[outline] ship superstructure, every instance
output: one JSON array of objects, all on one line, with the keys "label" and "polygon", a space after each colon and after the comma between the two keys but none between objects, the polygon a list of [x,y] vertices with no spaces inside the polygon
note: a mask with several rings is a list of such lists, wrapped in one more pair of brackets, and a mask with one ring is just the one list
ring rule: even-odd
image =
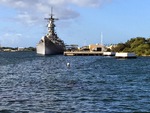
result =
[{"label": "ship superstructure", "polygon": [[55,31],[55,23],[54,25],[55,20],[59,20],[58,19],[53,17],[52,8],[51,11],[50,18],[46,18],[44,19],[48,20],[48,24],[47,25],[48,29],[48,33],[44,36],[43,36],[37,45],[36,50],[37,54],[48,55],[50,55],[63,54],[63,53],[65,49],[65,45],[63,41],[64,40],[62,40],[58,37],[56,32]]}]

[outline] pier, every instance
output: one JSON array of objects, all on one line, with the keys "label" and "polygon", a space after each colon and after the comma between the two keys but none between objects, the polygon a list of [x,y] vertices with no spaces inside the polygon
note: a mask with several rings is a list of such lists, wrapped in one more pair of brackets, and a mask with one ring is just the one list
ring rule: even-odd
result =
[{"label": "pier", "polygon": [[102,56],[103,54],[103,52],[99,51],[68,51],[64,52],[64,55],[67,56]]},{"label": "pier", "polygon": [[123,53],[124,52],[120,53],[117,52],[115,55],[116,58],[136,58],[138,57],[134,54],[136,53],[131,53],[127,52]]},{"label": "pier", "polygon": [[110,52],[96,51],[65,51],[64,54],[64,56],[114,56],[116,58],[135,58],[138,57],[134,54],[136,53],[127,53],[129,52],[124,53],[120,53]]}]

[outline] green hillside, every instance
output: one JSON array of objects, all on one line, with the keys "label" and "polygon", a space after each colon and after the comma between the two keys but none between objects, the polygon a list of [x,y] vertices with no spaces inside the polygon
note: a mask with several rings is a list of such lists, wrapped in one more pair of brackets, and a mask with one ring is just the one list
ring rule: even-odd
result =
[{"label": "green hillside", "polygon": [[114,52],[134,52],[139,56],[150,56],[150,38],[138,37],[134,38],[132,38],[126,42],[125,43],[121,43],[117,44],[118,45],[111,50]]}]

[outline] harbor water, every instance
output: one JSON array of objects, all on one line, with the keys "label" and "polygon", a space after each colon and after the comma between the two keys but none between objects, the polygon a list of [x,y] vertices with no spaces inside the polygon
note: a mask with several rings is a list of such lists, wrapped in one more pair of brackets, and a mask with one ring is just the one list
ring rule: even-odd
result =
[{"label": "harbor water", "polygon": [[[95,56],[66,56],[60,55],[44,56],[40,56],[33,52],[1,52],[0,55],[0,113],[58,113],[56,112],[65,113],[105,113],[112,112],[110,113],[123,112],[146,112],[150,111],[150,57],[139,57],[135,59],[117,59],[113,57]],[[70,62],[70,66],[65,65]]]}]

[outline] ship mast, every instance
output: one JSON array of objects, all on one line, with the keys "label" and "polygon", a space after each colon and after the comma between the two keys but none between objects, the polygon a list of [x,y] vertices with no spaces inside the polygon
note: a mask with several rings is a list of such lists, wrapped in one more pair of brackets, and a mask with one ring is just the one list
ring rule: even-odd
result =
[{"label": "ship mast", "polygon": [[48,33],[49,37],[51,35],[56,35],[55,32],[55,23],[54,25],[55,20],[58,20],[58,18],[54,18],[53,15],[53,8],[51,6],[51,11],[50,18],[46,18],[44,19],[48,20]]}]

